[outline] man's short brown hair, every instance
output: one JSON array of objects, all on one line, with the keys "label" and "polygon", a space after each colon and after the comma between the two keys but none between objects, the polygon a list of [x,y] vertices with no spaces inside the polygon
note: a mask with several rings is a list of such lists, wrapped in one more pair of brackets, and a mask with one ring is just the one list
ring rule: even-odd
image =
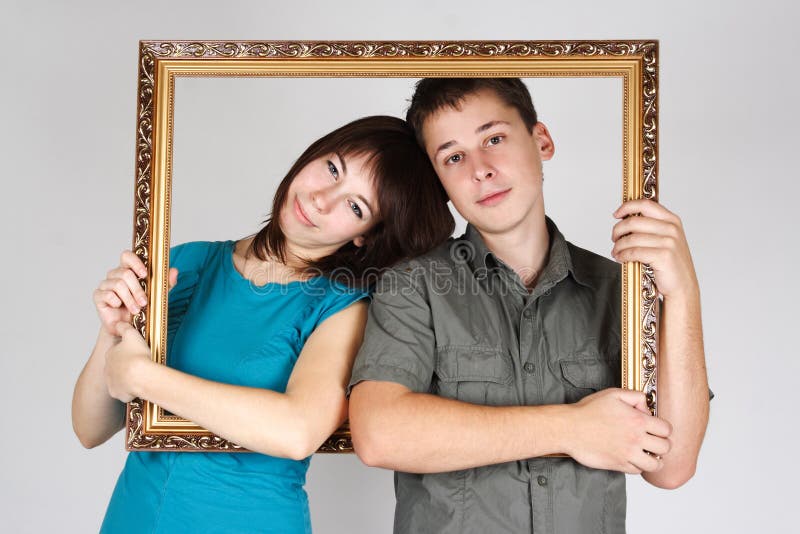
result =
[{"label": "man's short brown hair", "polygon": [[517,110],[526,127],[530,132],[538,121],[536,112],[527,86],[518,78],[422,78],[416,85],[406,117],[407,122],[413,127],[418,143],[424,148],[424,141],[422,137],[422,128],[426,120],[441,109],[447,107],[459,109],[461,103],[466,97],[483,90],[491,90],[505,103]]}]

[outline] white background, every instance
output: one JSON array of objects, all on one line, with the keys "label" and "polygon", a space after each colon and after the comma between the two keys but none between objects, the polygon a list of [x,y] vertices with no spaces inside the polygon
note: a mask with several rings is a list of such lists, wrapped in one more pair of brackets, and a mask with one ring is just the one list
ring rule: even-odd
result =
[{"label": "white background", "polygon": [[[800,47],[794,37],[800,9],[788,1],[742,2],[514,2],[328,2],[275,5],[265,2],[8,2],[0,3],[0,39],[4,49],[0,89],[0,142],[2,261],[0,401],[3,408],[0,505],[3,532],[96,532],[125,455],[121,435],[95,450],[85,452],[71,432],[69,410],[73,384],[93,343],[97,324],[90,295],[131,237],[138,39],[400,40],[601,39],[660,39],[660,189],[662,202],[683,217],[702,289],[707,355],[711,385],[717,396],[696,477],[678,491],[662,491],[629,477],[628,531],[633,532],[785,532],[790,530],[798,469],[793,447],[800,436],[793,404],[798,352],[793,329],[798,292],[794,272],[798,256],[794,216],[799,174],[792,160],[798,145],[797,63]],[[387,533],[391,531],[393,494],[391,473],[362,467],[354,456],[315,456],[307,485],[316,533]],[[560,126],[548,118],[561,105],[533,96],[544,121],[549,121],[557,144],[556,160],[545,167],[548,208],[577,188],[575,169],[562,167],[572,146]],[[577,237],[582,228],[597,227],[609,233],[611,223],[566,202],[556,218],[567,236],[579,244],[595,243],[596,236]],[[252,231],[269,208],[267,202],[241,208],[243,230],[224,239]],[[354,101],[346,119],[375,111]],[[188,235],[198,217],[187,206],[185,227]],[[301,148],[310,140],[287,134]],[[297,120],[316,125],[314,119],[299,116]]]}]

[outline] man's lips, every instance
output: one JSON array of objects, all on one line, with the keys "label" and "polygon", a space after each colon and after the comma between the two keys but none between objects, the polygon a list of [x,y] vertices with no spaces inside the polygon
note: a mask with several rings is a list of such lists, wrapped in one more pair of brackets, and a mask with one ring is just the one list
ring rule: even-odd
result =
[{"label": "man's lips", "polygon": [[310,219],[306,214],[301,205],[295,196],[294,205],[294,209],[295,213],[298,218],[303,224],[309,226],[314,227],[316,226]]},{"label": "man's lips", "polygon": [[486,195],[477,201],[478,204],[485,206],[492,206],[497,204],[503,200],[507,195],[510,192],[511,188],[507,189],[493,192]]}]

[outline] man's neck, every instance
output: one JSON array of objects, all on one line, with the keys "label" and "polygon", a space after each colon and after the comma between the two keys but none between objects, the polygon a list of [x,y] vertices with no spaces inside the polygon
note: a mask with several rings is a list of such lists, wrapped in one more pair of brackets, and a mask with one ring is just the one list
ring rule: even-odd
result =
[{"label": "man's neck", "polygon": [[508,231],[500,233],[491,233],[479,231],[488,249],[497,257],[517,273],[524,285],[530,289],[534,287],[548,260],[550,238],[543,212],[532,214],[533,216]]}]

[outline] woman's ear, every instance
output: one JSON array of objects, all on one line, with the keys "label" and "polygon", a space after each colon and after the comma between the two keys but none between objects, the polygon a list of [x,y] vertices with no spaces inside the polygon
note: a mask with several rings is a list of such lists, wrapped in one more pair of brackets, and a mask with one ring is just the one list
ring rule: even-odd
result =
[{"label": "woman's ear", "polygon": [[361,247],[363,246],[365,241],[363,236],[359,236],[353,239],[353,244],[357,247]]}]

